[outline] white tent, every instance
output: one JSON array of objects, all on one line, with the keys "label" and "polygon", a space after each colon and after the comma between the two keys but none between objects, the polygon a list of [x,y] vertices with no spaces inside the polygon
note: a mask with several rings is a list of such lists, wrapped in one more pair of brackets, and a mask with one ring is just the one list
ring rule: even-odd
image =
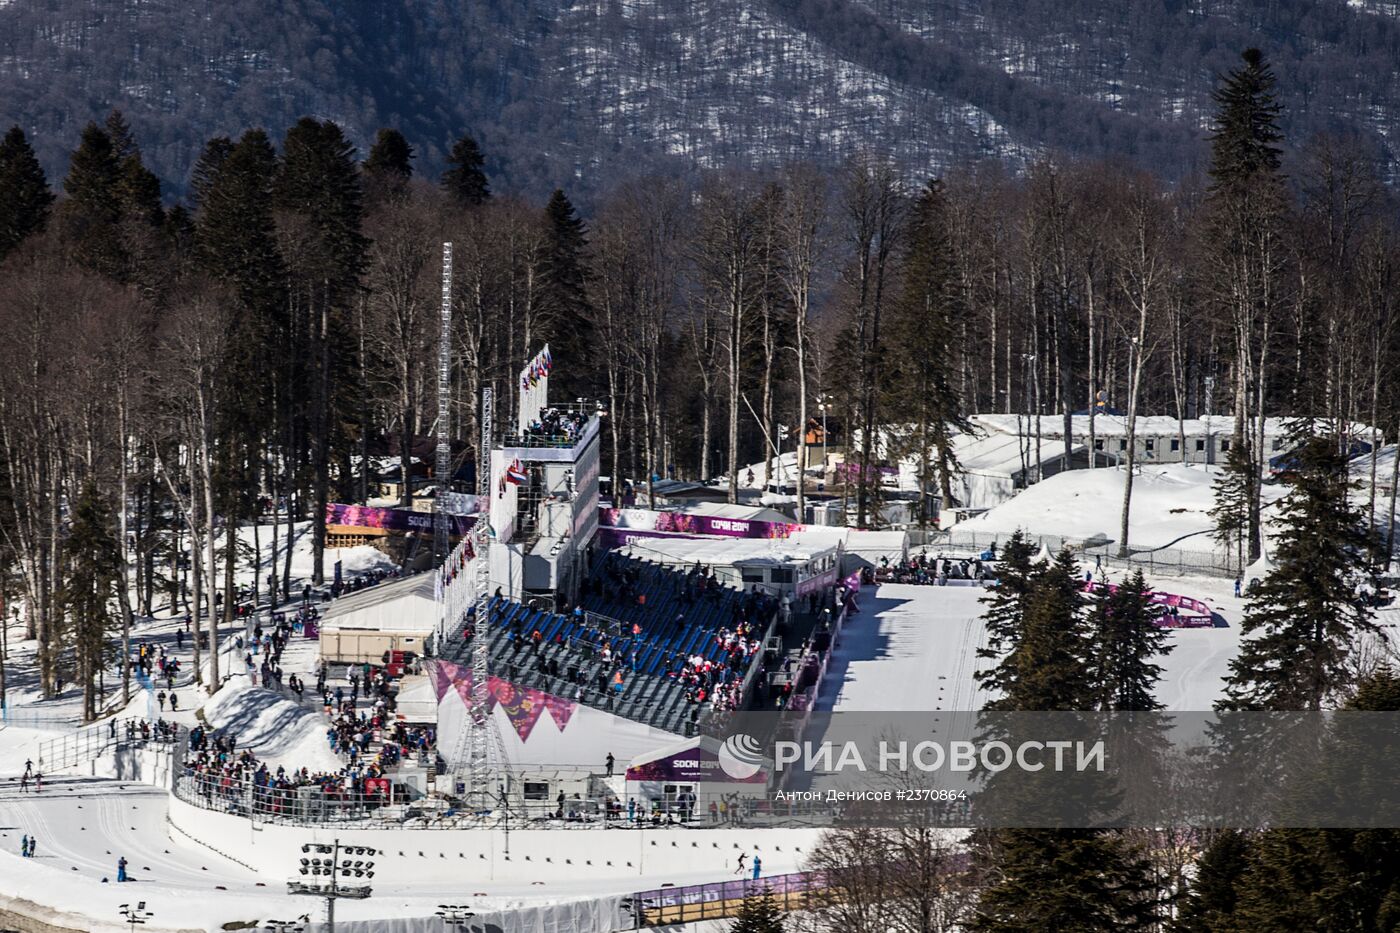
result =
[{"label": "white tent", "polygon": [[887,558],[892,564],[907,558],[910,543],[908,531],[882,531],[851,529],[846,538],[845,550],[846,558],[843,562],[843,572],[848,573],[858,568],[868,566],[878,566],[881,558]]},{"label": "white tent", "polygon": [[420,655],[424,654],[424,643],[435,628],[439,610],[435,597],[435,574],[423,573],[401,580],[381,584],[335,600],[321,620],[320,641],[322,656],[332,663],[379,662],[384,651],[410,651]]}]

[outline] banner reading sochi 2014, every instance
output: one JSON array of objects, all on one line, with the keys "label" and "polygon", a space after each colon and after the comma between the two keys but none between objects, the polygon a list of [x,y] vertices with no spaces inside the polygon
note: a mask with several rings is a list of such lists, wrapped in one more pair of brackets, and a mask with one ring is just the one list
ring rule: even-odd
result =
[{"label": "banner reading sochi 2014", "polygon": [[[326,508],[326,524],[333,525],[374,528],[402,532],[418,532],[431,535],[433,529],[434,515],[430,512],[418,512],[412,510],[329,503]],[[475,516],[449,515],[449,531],[454,536],[464,535],[475,522]]]}]

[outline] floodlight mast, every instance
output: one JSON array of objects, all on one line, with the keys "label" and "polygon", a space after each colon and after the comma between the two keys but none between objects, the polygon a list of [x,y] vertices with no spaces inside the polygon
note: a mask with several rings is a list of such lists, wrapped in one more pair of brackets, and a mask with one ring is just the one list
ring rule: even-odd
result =
[{"label": "floodlight mast", "polygon": [[[340,898],[365,899],[372,895],[369,879],[373,878],[373,862],[356,862],[352,865],[341,861],[342,852],[348,855],[376,855],[377,851],[371,847],[343,846],[337,838],[329,845],[316,843],[306,844],[301,847],[303,853],[331,854],[323,866],[320,858],[309,860],[303,857],[300,871],[302,875],[329,876],[329,885],[310,882],[292,881],[288,883],[288,893],[322,897],[326,901],[327,933],[335,933],[335,901]],[[357,877],[367,877],[363,884],[343,887],[338,880],[342,875],[347,876],[353,872]]]}]

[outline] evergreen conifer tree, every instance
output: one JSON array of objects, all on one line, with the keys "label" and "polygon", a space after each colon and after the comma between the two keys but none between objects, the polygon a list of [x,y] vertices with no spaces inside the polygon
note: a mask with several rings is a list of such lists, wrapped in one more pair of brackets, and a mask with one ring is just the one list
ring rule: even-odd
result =
[{"label": "evergreen conifer tree", "polygon": [[999,831],[994,848],[997,881],[984,890],[968,926],[974,933],[1027,933],[1031,931],[1069,930],[1085,933],[1155,929],[1160,904],[1149,863],[1121,834],[1087,829],[1042,830],[1016,829]]},{"label": "evergreen conifer tree", "polygon": [[567,361],[562,370],[564,383],[560,395],[567,398],[577,394],[582,381],[579,376],[586,364],[591,331],[586,279],[587,228],[562,190],[556,189],[545,209],[546,241],[541,286],[542,339],[551,344],[553,359]]},{"label": "evergreen conifer tree", "polygon": [[1066,547],[1048,565],[1036,573],[1024,601],[1019,630],[1012,636],[1013,646],[986,681],[998,683],[1003,695],[986,705],[990,711],[1074,711],[1091,709],[1093,697],[1088,660],[1090,651],[1084,613],[1084,603],[1076,560]]},{"label": "evergreen conifer tree", "polygon": [[1281,220],[1285,209],[1278,121],[1282,110],[1277,102],[1273,72],[1260,51],[1251,47],[1242,54],[1243,66],[1230,72],[1214,94],[1216,107],[1205,219],[1206,271],[1201,280],[1230,322],[1233,337],[1232,388],[1233,428],[1230,453],[1243,455],[1248,466],[1234,492],[1243,495],[1245,551],[1251,561],[1262,552],[1260,482],[1263,452],[1247,427],[1251,398],[1265,394],[1250,382],[1257,379],[1260,323],[1274,313]]},{"label": "evergreen conifer tree", "polygon": [[[1239,883],[1232,926],[1219,926],[1214,929],[1249,930],[1383,931],[1400,929],[1400,831],[1392,828],[1348,829],[1269,828],[1257,836],[1247,868]],[[1388,665],[1383,665],[1361,680],[1342,713],[1333,720],[1316,768],[1296,777],[1289,794],[1308,813],[1317,794],[1353,806],[1365,807],[1376,817],[1395,813],[1396,789],[1393,763],[1400,752],[1400,740],[1393,729],[1377,726],[1378,714],[1400,713],[1400,679]]]},{"label": "evergreen conifer tree", "polygon": [[119,556],[112,514],[93,482],[87,481],[73,506],[71,526],[63,546],[68,570],[63,596],[84,695],[84,719],[90,721],[97,716],[100,703],[97,688],[98,676],[106,661],[107,636],[113,620],[112,605],[118,578]]},{"label": "evergreen conifer tree", "polygon": [[[969,928],[982,933],[1059,929],[1093,931],[1151,929],[1159,903],[1149,864],[1121,834],[1087,829],[1050,830],[1008,829],[995,832],[988,854],[996,881],[984,890]],[[1069,549],[1062,550],[1048,566],[1036,569],[1029,563],[1028,546],[1014,538],[1007,548],[1014,572],[997,585],[1012,584],[1007,594],[994,594],[989,607],[989,641],[1010,647],[994,670],[982,676],[984,685],[995,685],[1003,694],[985,707],[997,712],[1089,710],[1095,700],[1089,660],[1091,653],[1077,564]],[[1028,582],[1023,598],[1014,597],[1023,579]]]},{"label": "evergreen conifer tree", "polygon": [[[296,257],[287,256],[291,292],[306,296],[303,357],[306,364],[313,522],[313,581],[324,580],[325,513],[330,494],[332,458],[338,453],[348,456],[359,409],[355,395],[360,383],[355,379],[357,347],[353,304],[367,260],[368,242],[363,233],[364,199],[361,176],[354,149],[337,123],[304,117],[285,134],[274,190],[275,203],[302,229],[304,246]],[[354,480],[348,466],[339,473],[347,488]]]},{"label": "evergreen conifer tree", "polygon": [[[223,162],[234,149],[234,143],[228,136],[218,136],[210,139],[205,145],[193,168],[190,189],[191,202],[195,208],[199,208],[204,202],[208,192]],[[265,141],[266,135],[261,131],[252,131],[258,133]],[[249,137],[245,133],[244,140]]]},{"label": "evergreen conifer tree", "polygon": [[363,165],[367,197],[372,200],[393,196],[402,192],[412,176],[413,149],[404,136],[396,129],[382,128],[378,132],[376,139]]},{"label": "evergreen conifer tree", "polygon": [[731,933],[783,933],[785,927],[782,913],[770,889],[766,886],[760,891],[751,891],[745,895],[731,928]]},{"label": "evergreen conifer tree", "polygon": [[215,377],[215,392],[220,401],[213,414],[213,429],[218,438],[214,476],[216,508],[234,521],[242,513],[260,462],[260,441],[268,427],[273,388],[286,369],[290,328],[286,319],[284,265],[277,245],[271,195],[277,165],[274,149],[263,130],[249,130],[234,146],[225,147],[220,139],[212,140],[201,159],[200,206],[194,229],[195,264],[199,272],[228,291],[240,312],[231,316],[224,354]]},{"label": "evergreen conifer tree", "polygon": [[1212,95],[1216,105],[1215,128],[1211,137],[1212,153],[1209,171],[1213,190],[1224,190],[1247,184],[1260,175],[1278,172],[1281,162],[1281,134],[1278,124],[1282,109],[1275,93],[1276,78],[1259,49],[1250,47],[1242,53],[1243,67],[1231,71]]},{"label": "evergreen conifer tree", "polygon": [[0,260],[2,260],[27,237],[43,228],[54,200],[42,168],[20,126],[12,126],[0,142]]},{"label": "evergreen conifer tree", "polygon": [[1244,444],[1232,444],[1226,455],[1226,463],[1213,484],[1214,503],[1210,512],[1215,528],[1215,538],[1228,553],[1232,554],[1239,569],[1243,572],[1249,528],[1250,503],[1254,488],[1253,469]]},{"label": "evergreen conifer tree", "polygon": [[1223,708],[1267,710],[1317,710],[1348,687],[1346,661],[1358,634],[1375,630],[1370,611],[1357,596],[1357,587],[1369,563],[1368,544],[1361,517],[1348,500],[1350,484],[1347,461],[1334,438],[1308,436],[1300,439],[1295,462],[1285,478],[1290,490],[1279,505],[1275,567],[1250,598],[1242,627],[1243,638],[1240,653],[1232,663]]},{"label": "evergreen conifer tree", "polygon": [[461,207],[476,207],[482,205],[490,198],[490,191],[484,169],[484,158],[475,139],[469,135],[464,135],[453,145],[447,160],[449,167],[443,174],[441,182],[443,187]]},{"label": "evergreen conifer tree", "polygon": [[1153,659],[1172,650],[1167,631],[1157,624],[1162,609],[1150,599],[1150,591],[1141,570],[1136,570],[1112,592],[1101,595],[1095,604],[1091,616],[1092,678],[1096,694],[1095,708],[1104,711],[1148,711],[1162,708],[1152,692],[1163,670]]},{"label": "evergreen conifer tree", "polygon": [[919,522],[925,522],[929,512],[924,499],[931,484],[926,472],[934,464],[942,508],[953,507],[952,477],[960,469],[951,439],[955,432],[972,430],[955,379],[958,364],[953,355],[955,320],[958,314],[959,289],[955,252],[948,232],[949,222],[946,198],[941,181],[931,180],[920,193],[912,212],[904,261],[904,286],[891,318],[891,377],[887,382],[891,415],[910,424],[905,448],[914,451],[919,468]]},{"label": "evergreen conifer tree", "polygon": [[1248,867],[1251,853],[1250,837],[1237,830],[1224,830],[1214,836],[1198,861],[1194,878],[1182,903],[1177,920],[1172,927],[1173,933],[1218,933],[1236,929],[1234,921],[1242,880]]},{"label": "evergreen conifer tree", "polygon": [[[283,269],[276,245],[271,196],[277,158],[270,141],[263,130],[248,130],[235,146],[225,137],[214,138],[206,146],[195,170],[195,192],[199,209],[195,224],[195,239],[200,271],[234,289],[243,306],[267,312],[281,302]],[[256,337],[249,352],[255,355],[263,352],[257,343],[268,335]]]},{"label": "evergreen conifer tree", "polygon": [[82,132],[80,144],[71,157],[69,171],[63,183],[68,197],[61,207],[65,236],[76,259],[89,269],[120,280],[127,266],[119,230],[122,207],[120,186],[121,170],[111,139],[106,132],[91,122]]},{"label": "evergreen conifer tree", "polygon": [[1020,640],[1027,597],[1034,581],[1036,571],[1032,563],[1034,549],[1019,529],[1013,533],[1000,553],[996,585],[982,601],[985,606],[983,617],[987,635],[986,645],[977,649],[977,658],[992,664],[976,673],[976,677],[982,689],[994,693],[1004,693],[1007,687],[1002,678],[1006,671],[1002,665],[1003,658],[1015,648]]}]

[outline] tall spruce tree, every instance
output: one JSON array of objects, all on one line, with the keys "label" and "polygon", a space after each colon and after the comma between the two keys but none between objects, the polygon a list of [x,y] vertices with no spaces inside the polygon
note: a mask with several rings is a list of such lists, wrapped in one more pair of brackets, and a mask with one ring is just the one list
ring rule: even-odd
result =
[{"label": "tall spruce tree", "polygon": [[68,196],[60,207],[64,234],[75,259],[88,269],[120,280],[127,266],[119,228],[122,212],[120,163],[109,135],[94,123],[89,123],[83,131],[79,146],[71,155],[69,171],[64,181],[64,189]]},{"label": "tall spruce tree", "polygon": [[1254,469],[1245,445],[1232,444],[1226,455],[1226,463],[1213,484],[1213,505],[1209,513],[1215,528],[1214,538],[1234,559],[1236,567],[1243,573],[1249,530],[1250,503],[1254,487]]},{"label": "tall spruce tree", "polygon": [[999,831],[991,850],[996,879],[982,894],[967,928],[978,933],[1025,933],[1058,930],[1091,933],[1156,929],[1161,901],[1153,881],[1150,863],[1121,834],[1085,829],[1044,830],[1019,829]]},{"label": "tall spruce tree", "polygon": [[[353,147],[337,123],[306,118],[299,120],[285,135],[274,191],[275,202],[299,231],[300,247],[296,256],[287,258],[291,292],[297,299],[305,343],[298,349],[307,379],[308,425],[313,516],[313,580],[324,581],[325,513],[330,494],[331,462],[337,455],[348,457],[360,404],[354,396],[360,384],[355,377],[357,346],[353,305],[365,266],[368,243],[362,232],[364,210],[362,181]],[[353,494],[353,471],[347,467],[338,472],[346,496]]]},{"label": "tall spruce tree", "polygon": [[[232,139],[226,136],[218,136],[210,139],[205,145],[192,170],[190,189],[190,198],[194,207],[198,208],[203,204],[223,162],[233,150],[235,145]],[[266,140],[266,134],[260,130],[250,131],[256,133]],[[245,133],[244,140],[249,138]],[[269,151],[272,146],[268,143]]]},{"label": "tall spruce tree", "polygon": [[118,579],[119,557],[112,512],[93,482],[87,481],[73,505],[68,535],[62,546],[68,569],[62,595],[77,661],[78,676],[83,688],[84,719],[89,722],[98,715],[100,704],[98,680],[107,660],[107,637],[113,624],[112,604]]},{"label": "tall spruce tree", "polygon": [[903,265],[904,285],[890,319],[891,345],[887,406],[892,417],[908,423],[904,447],[914,452],[919,469],[918,519],[922,527],[928,516],[926,498],[931,482],[927,472],[934,467],[942,509],[953,507],[952,478],[960,470],[952,441],[953,433],[972,429],[955,382],[959,364],[954,354],[954,327],[960,295],[956,258],[949,233],[948,208],[942,182],[931,179],[920,194],[912,210]]},{"label": "tall spruce tree", "polygon": [[746,893],[740,906],[734,922],[730,928],[731,933],[784,933],[785,927],[783,915],[771,890],[766,885],[763,889]]},{"label": "tall spruce tree", "polygon": [[[1149,862],[1121,834],[1088,829],[1008,829],[995,832],[983,856],[996,880],[984,890],[968,927],[980,933],[1059,929],[1080,931],[1149,930],[1156,922],[1159,902]],[[1014,588],[999,600],[995,594],[989,608],[1000,613],[994,623],[997,643],[1010,646],[994,670],[981,677],[984,684],[995,684],[1003,694],[986,707],[999,712],[1089,710],[1094,699],[1090,662],[1091,649],[1077,564],[1069,549],[1062,550],[1049,565],[1026,572],[1021,568],[1030,566],[1024,543],[1014,539],[1008,546],[1015,571],[997,586],[1010,582]],[[1025,596],[1017,600],[1013,592],[1024,585],[1019,581],[1028,580]]]},{"label": "tall spruce tree", "polygon": [[1250,410],[1251,402],[1264,399],[1262,363],[1267,349],[1263,337],[1275,308],[1279,272],[1280,228],[1285,206],[1281,161],[1279,120],[1281,108],[1277,101],[1273,71],[1257,48],[1242,53],[1243,65],[1229,73],[1214,94],[1216,109],[1205,220],[1206,262],[1201,281],[1230,324],[1233,341],[1232,380],[1233,425],[1232,448],[1248,455],[1249,469],[1245,503],[1247,555],[1252,560],[1259,556],[1262,546],[1260,508],[1263,438],[1255,428],[1264,412]]},{"label": "tall spruce tree", "polygon": [[371,149],[363,164],[366,193],[369,200],[374,201],[402,194],[413,174],[414,150],[402,133],[395,129],[381,128]]},{"label": "tall spruce tree", "polygon": [[1162,708],[1152,692],[1164,669],[1153,660],[1172,651],[1167,631],[1157,624],[1161,614],[1161,608],[1151,600],[1151,594],[1141,570],[1136,570],[1112,592],[1101,595],[1094,605],[1090,620],[1092,653],[1091,658],[1091,676],[1095,693],[1094,708],[1103,711],[1150,711]]},{"label": "tall spruce tree", "polygon": [[1228,680],[1223,708],[1265,710],[1318,710],[1348,687],[1346,662],[1358,635],[1375,630],[1370,611],[1357,596],[1357,587],[1367,572],[1370,548],[1362,518],[1349,500],[1350,480],[1347,461],[1334,438],[1308,435],[1299,438],[1295,461],[1285,480],[1290,490],[1279,505],[1277,542],[1274,555],[1275,567],[1250,598],[1242,626],[1243,640]]},{"label": "tall spruce tree", "polygon": [[[247,516],[263,461],[264,439],[273,428],[275,387],[286,384],[291,330],[287,322],[284,265],[277,243],[271,196],[277,157],[265,131],[249,129],[235,145],[223,137],[209,141],[201,157],[197,176],[199,207],[194,233],[195,269],[222,289],[238,310],[226,317],[227,329],[213,379],[212,394],[218,401],[204,430],[210,431],[211,507],[235,528],[241,516]],[[224,588],[230,587],[233,555],[226,546]],[[208,626],[216,633],[219,620],[211,613]],[[280,399],[285,403],[295,394],[287,388]],[[212,592],[220,581],[209,579],[206,584]],[[298,452],[304,449],[299,443],[287,445]],[[208,557],[209,573],[213,574],[213,557]]]},{"label": "tall spruce tree", "polygon": [[1077,562],[1066,547],[1048,565],[1034,572],[1016,630],[1011,637],[1012,646],[985,681],[998,683],[1003,695],[987,704],[987,709],[1005,712],[1020,711],[1072,711],[1092,709],[1093,694],[1088,661],[1090,649]]},{"label": "tall spruce tree", "polygon": [[[1375,933],[1400,929],[1400,830],[1389,828],[1355,829],[1269,828],[1254,838],[1247,867],[1235,887],[1236,900],[1227,923],[1186,928],[1191,933],[1199,931],[1312,930],[1327,933]],[[1384,664],[1362,680],[1344,708],[1348,713],[1335,719],[1316,774],[1307,774],[1328,795],[1346,798],[1348,804],[1375,809],[1376,813],[1393,812],[1395,797],[1393,767],[1387,765],[1399,751],[1394,731],[1375,728],[1376,716],[1364,716],[1373,724],[1361,723],[1348,714],[1392,714],[1400,711],[1400,677]],[[1389,746],[1375,745],[1384,735],[1389,737]]]},{"label": "tall spruce tree", "polygon": [[12,126],[0,142],[0,262],[25,239],[43,228],[47,221],[54,198],[42,168],[22,129],[18,126]]},{"label": "tall spruce tree", "polygon": [[490,197],[489,185],[484,170],[484,158],[475,139],[469,135],[463,135],[452,147],[447,160],[449,167],[443,174],[441,181],[443,187],[458,205],[465,207],[477,207],[485,203]]},{"label": "tall spruce tree", "polygon": [[1005,693],[1007,685],[1002,678],[1009,672],[1002,664],[1003,660],[1020,643],[1027,598],[1034,582],[1036,570],[1032,563],[1035,550],[1018,528],[1010,537],[1001,551],[995,586],[982,601],[985,607],[983,617],[987,635],[986,645],[977,649],[978,660],[991,663],[975,675],[982,689],[990,693]]},{"label": "tall spruce tree", "polygon": [[584,383],[581,374],[586,366],[591,330],[587,285],[587,227],[563,191],[556,188],[545,209],[546,240],[541,282],[540,306],[542,322],[540,340],[551,344],[553,359],[563,362],[560,374],[551,376],[551,382],[562,376],[561,396],[567,398],[579,393]]},{"label": "tall spruce tree", "polygon": [[1225,830],[1215,834],[1197,862],[1194,876],[1180,907],[1177,919],[1171,927],[1174,933],[1223,933],[1236,930],[1235,913],[1244,876],[1248,868],[1251,855],[1251,841],[1249,836],[1237,830]]}]

